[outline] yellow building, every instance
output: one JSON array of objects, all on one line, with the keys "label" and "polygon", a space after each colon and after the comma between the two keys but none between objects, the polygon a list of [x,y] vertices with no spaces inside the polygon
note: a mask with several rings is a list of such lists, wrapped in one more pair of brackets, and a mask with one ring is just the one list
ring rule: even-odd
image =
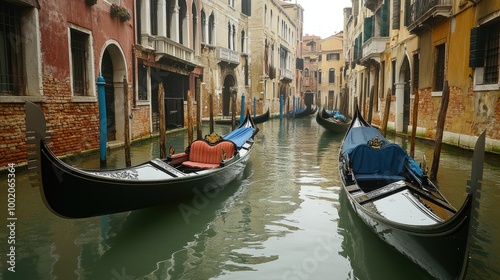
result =
[{"label": "yellow building", "polygon": [[[382,125],[387,96],[391,98],[388,128],[403,133],[410,133],[415,123],[418,136],[435,140],[437,120],[447,85],[449,89],[449,99],[443,141],[455,145],[472,147],[481,131],[487,129],[487,145],[489,150],[497,152],[500,148],[500,110],[499,57],[500,3],[496,1],[458,1],[446,0],[426,1],[422,0],[402,1],[376,0],[353,0],[353,7],[345,9],[344,48],[346,55],[346,80],[343,86],[345,91],[349,92],[351,113],[355,103],[359,105],[365,115],[374,125]],[[418,112],[417,119],[413,119],[415,107]],[[416,98],[418,106],[414,107]]]}]

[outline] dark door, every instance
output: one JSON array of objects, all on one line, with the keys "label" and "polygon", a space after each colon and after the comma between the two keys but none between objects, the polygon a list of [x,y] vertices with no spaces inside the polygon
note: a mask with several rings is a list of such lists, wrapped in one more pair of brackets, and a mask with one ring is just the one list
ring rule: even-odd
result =
[{"label": "dark door", "polygon": [[223,116],[230,116],[231,90],[232,86],[233,88],[235,84],[235,82],[234,78],[230,75],[227,75],[224,81],[224,86],[222,94],[222,112]]},{"label": "dark door", "polygon": [[106,98],[106,105],[107,127],[107,137],[108,141],[112,141],[116,140],[116,131],[115,112],[115,108],[114,104],[115,100],[114,94],[113,75],[113,66],[110,54],[107,49],[103,55],[102,63],[101,74],[105,80],[106,84],[105,86]]},{"label": "dark door", "polygon": [[181,98],[165,98],[165,109],[167,129],[173,129],[183,127],[184,125],[183,99]]}]

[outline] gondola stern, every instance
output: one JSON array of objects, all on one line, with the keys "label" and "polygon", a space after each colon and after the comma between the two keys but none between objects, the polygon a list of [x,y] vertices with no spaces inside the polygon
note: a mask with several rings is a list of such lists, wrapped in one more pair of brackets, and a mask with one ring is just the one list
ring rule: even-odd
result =
[{"label": "gondola stern", "polygon": [[464,261],[459,279],[465,279],[467,272],[469,262],[476,249],[475,241],[477,237],[477,230],[479,222],[479,212],[483,175],[484,163],[485,147],[486,131],[483,131],[476,142],[473,154],[472,163],[471,179],[467,181],[467,186],[466,190],[468,195],[468,198],[465,204],[470,200],[470,217],[467,241],[466,253],[464,257]]},{"label": "gondola stern", "polygon": [[27,152],[28,169],[30,172],[29,176],[32,187],[40,187],[42,183],[41,180],[41,166],[40,155],[42,142],[50,140],[50,136],[46,130],[46,121],[42,110],[34,103],[27,100],[25,104],[26,118],[26,130]]}]

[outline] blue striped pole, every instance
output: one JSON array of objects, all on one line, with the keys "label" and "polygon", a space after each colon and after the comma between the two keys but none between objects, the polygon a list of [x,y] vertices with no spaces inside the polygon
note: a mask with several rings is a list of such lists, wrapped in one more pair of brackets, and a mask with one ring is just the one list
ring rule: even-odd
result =
[{"label": "blue striped pole", "polygon": [[241,99],[241,108],[239,124],[241,125],[243,123],[245,112],[244,113],[245,109],[244,111],[245,105],[245,96],[246,95],[242,94]]},{"label": "blue striped pole", "polygon": [[283,112],[284,100],[283,95],[280,95],[280,120],[284,119],[283,118]]},{"label": "blue striped pole", "polygon": [[99,74],[96,84],[97,84],[98,92],[99,114],[99,126],[100,136],[99,140],[100,144],[100,167],[105,169],[106,165],[106,160],[107,128],[106,104],[105,93],[105,81],[103,77]]}]

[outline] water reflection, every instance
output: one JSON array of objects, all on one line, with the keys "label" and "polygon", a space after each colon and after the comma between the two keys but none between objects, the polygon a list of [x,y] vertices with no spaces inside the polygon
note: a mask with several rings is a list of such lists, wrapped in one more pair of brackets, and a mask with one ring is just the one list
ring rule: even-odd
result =
[{"label": "water reflection", "polygon": [[[17,184],[17,273],[9,273],[6,266],[7,234],[0,230],[0,279],[9,279],[253,279],[425,279],[425,273],[378,239],[349,208],[341,188],[336,164],[340,142],[343,136],[326,131],[315,123],[314,118],[291,120],[274,119],[259,125],[260,131],[256,139],[255,149],[243,176],[219,192],[191,199],[179,204],[85,219],[69,220],[56,217],[43,205],[38,188],[30,188],[27,175],[19,174]],[[481,200],[478,249],[472,260],[469,272],[470,279],[492,279],[500,277],[500,220],[496,210],[500,200],[500,157],[488,155],[485,161],[484,187]],[[438,178],[441,190],[454,206],[458,207],[464,202],[466,181],[470,175],[471,152],[444,146]],[[132,164],[141,163],[159,155],[157,140],[153,139],[132,145]],[[83,168],[99,168],[98,155],[65,159],[73,165]],[[183,132],[167,136],[167,145],[171,145],[179,152],[187,145],[187,135]],[[433,147],[431,142],[417,141],[416,158],[432,158]],[[108,166],[124,167],[123,150],[112,150],[108,157]],[[222,135],[229,131],[230,127],[216,126],[216,131]],[[406,145],[409,140],[393,135],[395,142]],[[6,197],[6,188],[0,188],[0,199]],[[0,221],[6,221],[6,211],[0,211]]]}]

